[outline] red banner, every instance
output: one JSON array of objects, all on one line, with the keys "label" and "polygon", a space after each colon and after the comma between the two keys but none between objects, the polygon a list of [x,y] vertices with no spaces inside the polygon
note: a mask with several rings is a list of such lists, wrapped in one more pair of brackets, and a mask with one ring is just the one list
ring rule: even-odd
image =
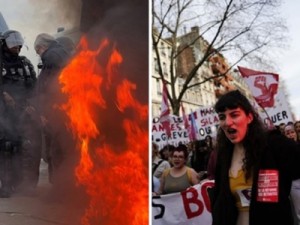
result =
[{"label": "red banner", "polygon": [[239,70],[242,76],[249,87],[251,91],[253,96],[259,105],[263,108],[269,107],[273,107],[274,105],[274,97],[277,92],[278,88],[279,80],[279,75],[277,74],[265,72],[256,71],[241,67],[238,67]]}]

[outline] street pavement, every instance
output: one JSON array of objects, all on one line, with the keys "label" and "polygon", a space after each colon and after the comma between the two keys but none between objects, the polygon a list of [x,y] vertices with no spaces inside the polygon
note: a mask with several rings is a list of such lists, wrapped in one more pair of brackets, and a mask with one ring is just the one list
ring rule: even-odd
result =
[{"label": "street pavement", "polygon": [[19,194],[17,193],[10,198],[0,198],[0,225],[81,225],[80,220],[83,210],[76,207],[72,206],[72,203],[68,204],[66,202],[52,196],[52,185],[48,182],[47,165],[46,163],[42,161],[40,169],[40,176],[38,185],[37,189],[35,193],[27,194]]}]

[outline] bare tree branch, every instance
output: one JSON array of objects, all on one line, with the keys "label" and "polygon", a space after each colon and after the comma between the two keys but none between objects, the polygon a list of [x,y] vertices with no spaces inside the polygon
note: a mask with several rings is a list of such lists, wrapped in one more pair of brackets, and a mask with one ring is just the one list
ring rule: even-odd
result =
[{"label": "bare tree branch", "polygon": [[[262,62],[266,61],[268,56],[267,52],[268,48],[280,47],[284,45],[285,25],[276,12],[280,4],[281,0],[226,0],[222,1],[218,0],[173,0],[169,1],[159,0],[152,0],[153,9],[152,12],[152,26],[158,30],[152,34],[153,49],[157,62],[158,71],[160,79],[168,83],[170,92],[168,97],[174,113],[178,113],[180,102],[187,91],[210,80],[226,76],[234,66],[241,62],[245,62],[250,59],[254,62]],[[203,67],[207,67],[207,62],[213,57],[220,54],[226,54],[230,55],[230,64],[226,72],[222,74],[213,75],[202,80],[196,77],[201,75],[199,71]],[[183,74],[178,74],[177,70],[180,60],[187,51],[193,51],[197,48],[202,53],[196,57],[192,67],[189,67],[189,71],[185,71],[183,84],[179,92],[176,87],[178,78]],[[159,44],[163,40],[168,42],[170,46],[170,58],[169,77],[165,78],[162,67],[162,61]],[[186,34],[181,32],[187,27],[195,27],[199,28],[198,33],[194,33],[188,41],[182,37]]]}]

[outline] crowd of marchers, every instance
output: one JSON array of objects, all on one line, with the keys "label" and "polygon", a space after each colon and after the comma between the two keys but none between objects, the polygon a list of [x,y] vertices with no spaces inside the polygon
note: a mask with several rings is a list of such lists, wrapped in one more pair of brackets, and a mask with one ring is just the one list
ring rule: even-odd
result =
[{"label": "crowd of marchers", "polygon": [[62,69],[66,66],[72,55],[74,50],[74,45],[70,39],[66,38],[62,38],[56,39],[51,35],[44,33],[37,35],[33,46],[36,52],[41,57],[41,63],[39,73],[34,69],[38,66],[33,64],[26,56],[19,55],[24,43],[23,35],[19,31],[13,30],[8,30],[0,34],[0,66],[0,174],[0,198],[6,198],[11,197],[17,193],[34,194],[39,180],[40,163],[42,158],[48,164],[49,178],[49,183],[55,183],[56,176],[57,172],[64,161],[66,155],[62,146],[62,139],[66,131],[64,123],[61,119],[60,112],[53,105],[58,101],[60,93],[58,89],[58,76]]},{"label": "crowd of marchers", "polygon": [[[292,122],[278,126],[266,127],[248,99],[240,91],[230,91],[219,98],[214,108],[218,115],[220,127],[215,138],[208,136],[203,140],[194,141],[188,144],[178,144],[178,146],[167,145],[160,149],[156,143],[152,143],[152,196],[156,196],[185,191],[190,187],[209,179],[214,181],[214,189],[209,193],[211,204],[212,225],[241,225],[286,224],[293,225],[300,224],[300,121]],[[178,214],[173,217],[178,218]]]}]

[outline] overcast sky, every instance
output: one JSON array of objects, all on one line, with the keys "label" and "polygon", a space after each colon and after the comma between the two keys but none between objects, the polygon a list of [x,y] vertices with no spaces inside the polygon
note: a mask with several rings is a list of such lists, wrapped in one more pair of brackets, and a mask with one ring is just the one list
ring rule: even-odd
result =
[{"label": "overcast sky", "polygon": [[300,17],[300,1],[286,0],[283,5],[283,9],[282,14],[286,19],[289,30],[290,41],[289,43],[290,47],[282,56],[278,61],[279,67],[282,69],[278,72],[280,75],[280,79],[282,79],[286,82],[287,90],[290,96],[290,102],[294,110],[294,112],[298,120],[300,120],[300,67],[299,63],[300,57],[300,31],[299,27]]},{"label": "overcast sky", "polygon": [[[78,4],[79,0],[13,0],[13,4],[11,0],[0,0],[1,9],[0,10],[5,18],[9,28],[19,30],[25,37],[25,41],[29,49],[23,48],[22,54],[30,58],[35,65],[38,63],[38,58],[33,50],[33,43],[37,34],[44,32],[52,34],[56,33],[58,27],[72,28],[74,26],[78,25]],[[298,28],[300,20],[300,1],[285,0],[282,10],[282,16],[286,18],[287,23],[289,30],[289,43],[290,48],[286,50],[282,56],[278,59],[279,71],[271,71],[280,74],[280,79],[285,81],[288,92],[290,96],[290,102],[297,119],[300,119],[300,68],[299,64],[300,54],[300,29]]]},{"label": "overcast sky", "polygon": [[45,33],[54,34],[57,32],[57,28],[61,27],[65,27],[67,29],[73,28],[74,26],[78,25],[79,21],[77,16],[78,14],[78,4],[80,4],[80,0],[13,0],[15,1],[7,0],[0,0],[0,4],[1,6],[0,11],[5,19],[9,29],[13,29],[17,30],[21,32],[25,39],[25,44],[29,48],[23,47],[21,54],[27,56],[35,66],[38,62],[38,58],[34,51],[33,44],[36,36],[40,33]]}]

